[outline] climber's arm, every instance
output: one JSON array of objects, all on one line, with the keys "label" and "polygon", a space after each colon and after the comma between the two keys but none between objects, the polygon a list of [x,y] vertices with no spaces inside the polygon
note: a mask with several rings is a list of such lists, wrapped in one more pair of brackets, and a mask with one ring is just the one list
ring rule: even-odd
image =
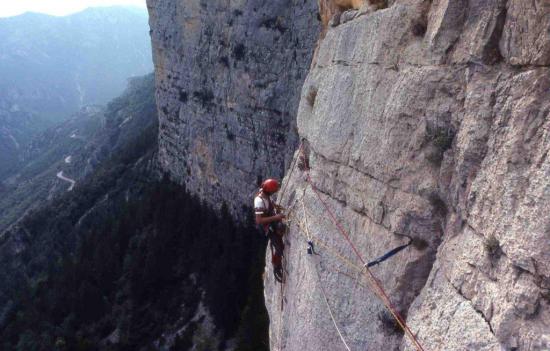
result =
[{"label": "climber's arm", "polygon": [[261,225],[267,224],[283,220],[285,217],[285,215],[281,214],[276,215],[268,217],[263,217],[262,214],[256,214],[255,218],[256,220],[256,224]]}]

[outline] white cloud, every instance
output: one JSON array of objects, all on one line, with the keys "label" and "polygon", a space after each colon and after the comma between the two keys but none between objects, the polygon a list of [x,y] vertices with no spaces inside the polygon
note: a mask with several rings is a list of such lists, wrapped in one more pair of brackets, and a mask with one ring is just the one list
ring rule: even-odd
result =
[{"label": "white cloud", "polygon": [[14,16],[28,11],[46,13],[51,15],[62,16],[77,12],[89,7],[120,5],[132,5],[141,7],[145,7],[145,0],[0,0],[0,17],[5,17]]}]

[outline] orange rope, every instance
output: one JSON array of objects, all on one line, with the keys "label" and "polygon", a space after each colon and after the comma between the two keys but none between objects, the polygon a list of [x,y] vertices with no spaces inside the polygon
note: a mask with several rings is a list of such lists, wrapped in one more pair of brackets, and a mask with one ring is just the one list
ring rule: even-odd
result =
[{"label": "orange rope", "polygon": [[367,274],[379,291],[382,300],[390,312],[404,331],[409,337],[419,351],[424,351],[424,349],[410,329],[400,314],[396,310],[384,289],[373,274],[370,269],[366,266],[367,262],[363,258],[349,237],[349,236],[321,196],[312,181],[308,172],[307,177],[307,181],[325,209],[334,224],[349,244],[353,251],[364,267]]},{"label": "orange rope", "polygon": [[[363,273],[363,269],[352,262],[347,258],[340,254],[335,250],[331,249],[330,246],[308,232],[306,234],[306,231],[298,221],[297,223],[298,231],[305,237],[307,241],[312,240],[324,248],[332,254],[332,256],[344,263],[359,273]],[[365,277],[370,284],[372,289],[377,296],[381,299],[385,306],[385,307],[389,309],[391,314],[396,320],[399,326],[405,331],[404,322],[398,319],[394,311],[391,309],[389,304],[392,303],[386,298],[385,298],[380,290],[376,285],[376,280],[373,284],[373,280],[369,277],[365,275]],[[347,273],[338,271],[341,273],[351,278]],[[359,285],[364,287],[360,282]]]},{"label": "orange rope", "polygon": [[[375,289],[374,290],[408,337],[411,339],[418,351],[424,351],[424,349],[410,329],[404,319],[395,308],[385,290],[367,266],[367,262],[363,258],[359,251],[351,240],[349,235],[343,227],[325,201],[321,196],[317,188],[310,177],[309,170],[306,170],[306,180],[309,185],[323,206],[326,213],[328,213],[331,220],[338,230],[349,244],[356,256],[364,267],[365,276],[366,276]],[[302,152],[303,154],[303,144],[300,143],[298,158]],[[295,163],[291,170],[291,173],[294,169]]]}]

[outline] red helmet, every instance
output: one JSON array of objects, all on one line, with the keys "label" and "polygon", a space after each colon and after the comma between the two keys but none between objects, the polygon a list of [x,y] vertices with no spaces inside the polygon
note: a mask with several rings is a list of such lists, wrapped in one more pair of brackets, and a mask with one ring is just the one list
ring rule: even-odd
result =
[{"label": "red helmet", "polygon": [[277,180],[273,179],[266,179],[262,184],[261,186],[262,190],[268,193],[274,193],[278,191],[280,187],[279,183]]}]

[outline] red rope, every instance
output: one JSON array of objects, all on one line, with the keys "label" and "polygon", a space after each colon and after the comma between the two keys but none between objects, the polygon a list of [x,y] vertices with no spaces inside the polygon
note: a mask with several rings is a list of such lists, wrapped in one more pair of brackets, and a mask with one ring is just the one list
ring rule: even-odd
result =
[{"label": "red rope", "polygon": [[401,315],[395,309],[384,289],[366,265],[366,261],[364,260],[356,247],[351,240],[348,234],[327,204],[320,195],[318,190],[312,181],[309,172],[307,172],[307,181],[329,215],[333,223],[344,237],[358,258],[365,268],[370,277],[384,298],[388,303],[388,307],[394,315],[404,327],[419,351],[424,351],[424,349],[410,329]]}]

